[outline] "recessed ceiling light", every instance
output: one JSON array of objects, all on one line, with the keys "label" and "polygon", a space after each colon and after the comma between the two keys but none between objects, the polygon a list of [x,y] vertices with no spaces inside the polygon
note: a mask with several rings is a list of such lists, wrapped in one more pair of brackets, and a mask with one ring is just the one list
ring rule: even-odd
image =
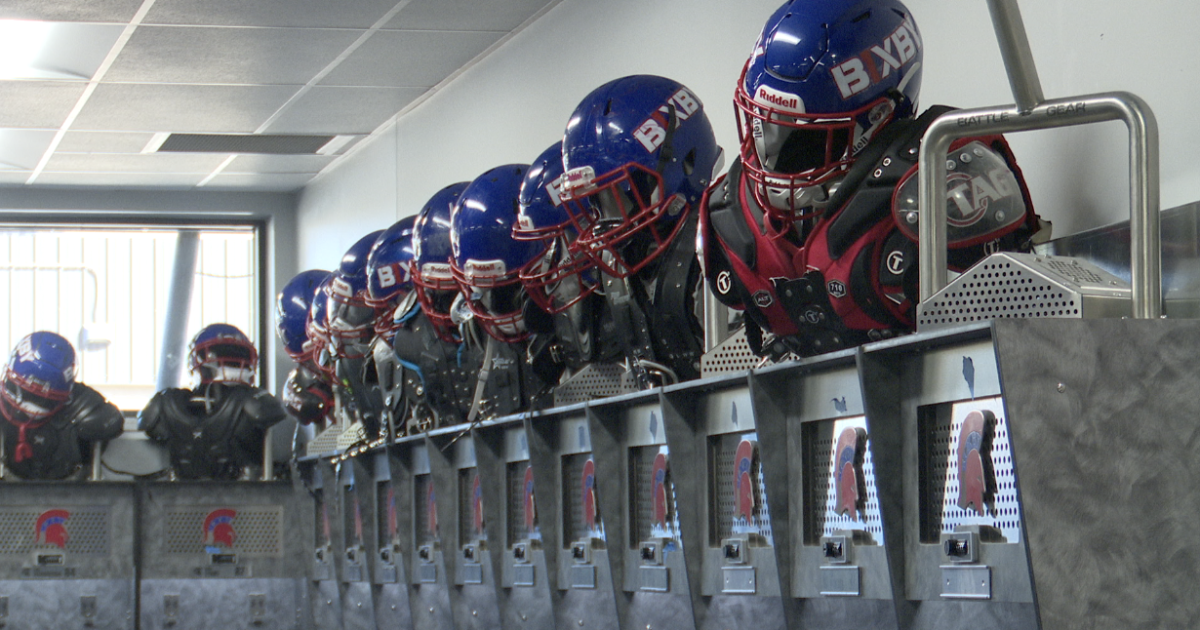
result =
[{"label": "recessed ceiling light", "polygon": [[28,77],[32,66],[45,47],[51,33],[51,24],[47,22],[23,20],[0,19],[0,79],[12,79]]}]

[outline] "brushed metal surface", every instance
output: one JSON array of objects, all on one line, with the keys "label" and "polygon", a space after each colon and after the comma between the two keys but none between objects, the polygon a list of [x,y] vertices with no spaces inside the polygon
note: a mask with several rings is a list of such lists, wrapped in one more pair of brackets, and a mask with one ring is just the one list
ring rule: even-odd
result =
[{"label": "brushed metal surface", "polygon": [[1195,530],[1200,501],[1195,482],[1200,470],[1200,397],[1196,396],[1200,370],[1195,351],[1200,345],[1200,322],[1193,320],[1132,321],[1128,320],[1094,320],[1079,322],[1032,321],[995,323],[994,327],[1008,410],[1032,574],[1043,628],[1156,628],[1193,626],[1200,613],[1195,577],[1200,545]]}]

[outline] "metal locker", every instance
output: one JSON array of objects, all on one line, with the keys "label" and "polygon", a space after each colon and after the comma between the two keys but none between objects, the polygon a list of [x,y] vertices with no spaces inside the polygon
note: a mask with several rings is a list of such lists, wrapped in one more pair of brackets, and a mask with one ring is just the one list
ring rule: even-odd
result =
[{"label": "metal locker", "polygon": [[[607,521],[609,538],[612,542],[609,557],[618,585],[626,594],[618,608],[623,628],[695,628],[691,583],[687,571],[674,474],[674,461],[669,447],[658,390],[593,403],[589,409],[592,420],[591,432],[598,477],[612,480],[600,499],[604,512],[614,516]],[[687,463],[682,463],[679,470],[687,470]]]},{"label": "metal locker", "polygon": [[411,536],[410,608],[414,628],[418,630],[434,630],[454,627],[449,588],[451,581],[447,575],[443,544],[450,539],[451,525],[441,523],[437,506],[438,494],[430,464],[430,447],[424,435],[400,439],[393,448],[402,467],[403,482],[407,489],[409,510],[408,519]]},{"label": "metal locker", "polygon": [[[674,467],[677,496],[682,507],[680,519],[685,553],[694,596],[696,628],[720,630],[733,627],[787,628],[780,570],[787,548],[787,513],[786,464],[766,461],[762,443],[786,440],[783,423],[758,425],[748,379],[734,377],[695,381],[663,389],[663,415]],[[776,518],[786,525],[776,532]]]},{"label": "metal locker", "polygon": [[485,504],[495,499],[484,495],[471,432],[462,427],[456,427],[449,430],[431,433],[429,439],[430,466],[437,497],[432,508],[437,510],[444,562],[449,583],[453,585],[449,592],[456,629],[496,629],[501,623],[494,567],[488,552],[490,543],[486,527]]},{"label": "metal locker", "polygon": [[854,349],[808,360],[756,370],[752,380],[757,420],[764,424],[780,424],[786,428],[786,439],[763,441],[764,460],[773,465],[776,461],[786,470],[789,516],[786,534],[791,549],[781,565],[781,577],[792,601],[788,605],[789,621],[804,627],[837,628],[898,628],[893,583],[887,551],[882,505],[888,499],[886,482],[896,477],[895,471],[881,470],[872,455],[872,423],[864,411],[863,394]]},{"label": "metal locker", "polygon": [[373,507],[375,522],[373,526],[375,543],[373,579],[373,596],[376,624],[379,629],[408,630],[412,628],[412,619],[408,594],[408,569],[404,559],[411,548],[403,542],[411,536],[411,530],[406,526],[405,495],[396,479],[400,466],[388,447],[373,450],[370,455]]},{"label": "metal locker", "polygon": [[133,484],[105,482],[31,482],[5,481],[0,492],[0,556],[4,561],[0,576],[0,628],[52,628],[59,627],[134,628],[135,572],[135,501]]},{"label": "metal locker", "polygon": [[605,527],[608,517],[603,513],[599,497],[608,492],[619,492],[619,487],[597,475],[593,453],[586,405],[577,405],[529,416],[526,424],[543,541],[548,565],[554,574],[553,601],[557,627],[618,628],[617,598],[609,559],[610,543]]},{"label": "metal locker", "polygon": [[485,496],[497,498],[484,504],[487,516],[486,526],[490,540],[500,541],[488,547],[493,566],[498,566],[498,595],[501,599],[502,627],[511,630],[551,630],[555,627],[551,595],[551,575],[548,570],[542,532],[544,516],[539,511],[528,439],[523,420],[516,418],[484,423],[475,429],[476,460]]},{"label": "metal locker", "polygon": [[306,529],[296,493],[290,482],[191,482],[158,482],[139,485],[140,577],[139,587],[140,627],[144,629],[250,627],[281,630],[300,627],[305,587]]}]

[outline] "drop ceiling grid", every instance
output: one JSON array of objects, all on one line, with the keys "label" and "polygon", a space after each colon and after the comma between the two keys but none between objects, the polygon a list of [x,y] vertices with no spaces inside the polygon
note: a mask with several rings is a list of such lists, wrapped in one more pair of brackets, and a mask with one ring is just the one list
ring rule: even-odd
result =
[{"label": "drop ceiling grid", "polygon": [[[349,150],[442,82],[479,57],[556,0],[353,0],[54,0],[6,0],[0,4],[0,18],[35,19],[102,25],[109,33],[145,13],[65,131],[53,153],[46,156],[51,140],[42,145],[35,185],[189,187],[205,181],[210,186],[268,190],[297,189],[335,160],[335,155],[297,162],[290,156],[167,155],[142,152],[156,133],[225,133],[320,134],[356,136],[343,150]],[[87,81],[0,81],[0,129],[58,131],[81,100]],[[0,185],[20,184],[30,161],[26,154],[9,159],[0,145]],[[22,152],[37,154],[36,143],[23,142]],[[216,163],[219,168],[196,177],[196,172]],[[83,67],[99,65],[99,59],[82,60]],[[49,134],[24,134],[40,142]]]}]

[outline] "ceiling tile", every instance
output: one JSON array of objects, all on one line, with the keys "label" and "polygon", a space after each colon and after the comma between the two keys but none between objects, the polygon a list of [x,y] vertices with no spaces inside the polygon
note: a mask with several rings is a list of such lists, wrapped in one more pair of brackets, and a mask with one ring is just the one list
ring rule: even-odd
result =
[{"label": "ceiling tile", "polygon": [[145,24],[236,25],[249,26],[369,28],[396,5],[396,0],[158,0],[146,16]]},{"label": "ceiling tile", "polygon": [[126,131],[252,133],[288,100],[298,89],[293,86],[212,86],[133,84],[101,84],[97,88],[73,125],[73,129]]},{"label": "ceiling tile", "polygon": [[468,30],[484,30],[511,31],[545,6],[560,0],[490,0],[486,2],[475,0],[412,0],[384,27],[391,29]]},{"label": "ceiling tile", "polygon": [[43,173],[33,182],[38,186],[75,186],[109,188],[167,188],[174,189],[194,187],[208,175],[204,174],[123,173],[119,172],[107,173]]},{"label": "ceiling tile", "polygon": [[411,31],[377,31],[359,48],[321,81],[321,85],[338,86],[422,87],[433,86],[484,51],[502,37],[504,33],[461,31],[451,32]]},{"label": "ceiling tile", "polygon": [[140,153],[153,137],[153,133],[119,132],[91,131],[69,131],[64,136],[57,148],[57,152],[62,153]]},{"label": "ceiling tile", "polygon": [[349,87],[322,87],[318,86],[308,92],[292,105],[267,129],[267,133],[322,133],[339,134],[370,133],[423,93],[426,88],[371,88]]},{"label": "ceiling tile", "polygon": [[24,185],[32,174],[32,171],[20,171],[0,170],[0,186],[15,186]]},{"label": "ceiling tile", "polygon": [[137,30],[105,77],[105,81],[146,83],[283,84],[303,85],[329,64],[359,36],[359,31],[340,29],[300,29],[144,26]]},{"label": "ceiling tile", "polygon": [[224,169],[221,174],[238,173],[307,174],[314,175],[334,160],[337,156],[312,155],[294,156],[272,155],[239,155]]},{"label": "ceiling tile", "polygon": [[56,132],[51,130],[0,129],[0,169],[9,170],[33,170],[40,161],[53,139]]},{"label": "ceiling tile", "polygon": [[188,173],[209,174],[219,166],[229,156],[222,154],[195,154],[173,153],[131,154],[80,154],[76,153],[62,154],[55,153],[48,162],[45,168],[45,172],[65,172],[98,173],[120,171],[139,173]]},{"label": "ceiling tile", "polygon": [[299,190],[311,180],[313,174],[281,173],[261,173],[257,174],[243,173],[220,173],[204,185],[203,189],[230,189],[281,192],[290,192]]},{"label": "ceiling tile", "polygon": [[143,3],[143,0],[4,0],[0,5],[0,18],[58,21],[71,21],[125,23],[129,22]]},{"label": "ceiling tile", "polygon": [[0,81],[0,128],[43,128],[58,129],[79,100],[87,84],[80,82],[22,81]]}]

